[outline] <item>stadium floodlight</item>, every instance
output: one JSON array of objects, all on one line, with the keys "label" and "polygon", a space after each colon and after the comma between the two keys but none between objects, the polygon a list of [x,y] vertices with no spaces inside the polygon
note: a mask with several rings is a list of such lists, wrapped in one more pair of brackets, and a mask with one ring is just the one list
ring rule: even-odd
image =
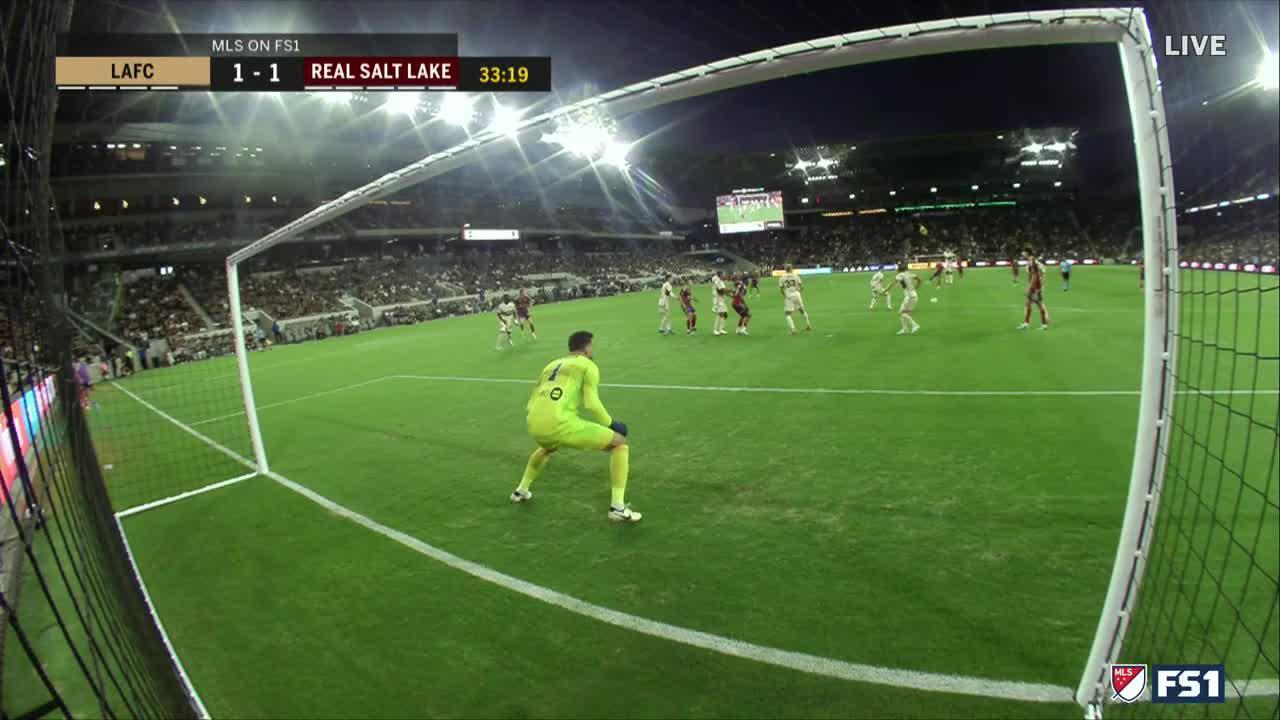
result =
[{"label": "stadium floodlight", "polygon": [[199,196],[198,201],[201,206],[203,206],[207,204],[207,200],[208,199],[203,196]]},{"label": "stadium floodlight", "polygon": [[244,200],[246,204],[251,204],[252,200],[251,196],[245,194],[244,199]]},{"label": "stadium floodlight", "polygon": [[449,124],[465,128],[472,122],[475,114],[475,98],[454,92],[445,94],[440,107],[436,114],[438,118]]},{"label": "stadium floodlight", "polygon": [[517,135],[519,124],[522,118],[523,111],[515,107],[504,105],[496,101],[493,104],[493,114],[489,130],[512,138]]},{"label": "stadium floodlight", "polygon": [[349,103],[355,96],[353,92],[347,91],[329,91],[319,93],[321,101],[326,104],[335,106]]},{"label": "stadium floodlight", "polygon": [[271,196],[271,200],[273,203],[277,203],[278,201],[276,194]]},{"label": "stadium floodlight", "polygon": [[121,201],[121,208],[124,209],[128,209],[129,205],[128,201],[123,199]]},{"label": "stadium floodlight", "polygon": [[1054,181],[1053,185],[1056,189],[1056,187],[1061,187],[1063,182],[1059,181]]},{"label": "stadium floodlight", "polygon": [[932,193],[936,193],[938,190],[939,189],[935,186],[933,186],[930,188],[930,192]]},{"label": "stadium floodlight", "polygon": [[896,190],[890,190],[889,193],[890,196],[896,196]]},{"label": "stadium floodlight", "polygon": [[632,148],[632,144],[614,139],[610,139],[605,146],[601,159],[603,163],[614,166],[621,169],[626,169],[629,164],[627,160],[627,155]]},{"label": "stadium floodlight", "polygon": [[1275,51],[1269,51],[1258,66],[1256,82],[1265,90],[1276,90],[1280,85],[1280,58]]},{"label": "stadium floodlight", "polygon": [[543,141],[559,144],[567,151],[588,159],[594,158],[606,148],[611,138],[611,134],[608,129],[600,125],[590,124],[575,124],[559,128],[554,133],[544,134]]},{"label": "stadium floodlight", "polygon": [[1014,189],[1018,189],[1022,186],[1020,182],[1016,182],[1012,184],[1012,188]]},{"label": "stadium floodlight", "polygon": [[979,186],[975,184],[973,185],[971,185],[971,190],[973,190],[975,191],[979,189]]},{"label": "stadium floodlight", "polygon": [[849,199],[856,199],[856,194],[854,193],[850,193],[848,196]]},{"label": "stadium floodlight", "polygon": [[180,206],[180,202],[179,198],[175,196],[171,198],[173,207],[174,206]]},{"label": "stadium floodlight", "polygon": [[95,200],[93,203],[93,210],[98,211],[102,210],[101,209],[101,205],[99,201]]},{"label": "stadium floodlight", "polygon": [[396,92],[388,94],[382,106],[385,111],[395,114],[413,115],[417,111],[420,101],[420,97],[419,93],[413,92]]},{"label": "stadium floodlight", "polygon": [[810,199],[806,197],[802,197],[800,200],[802,204],[808,204]]},{"label": "stadium floodlight", "polygon": [[1034,141],[1023,147],[1022,151],[1037,155],[1046,147],[1042,144]]}]

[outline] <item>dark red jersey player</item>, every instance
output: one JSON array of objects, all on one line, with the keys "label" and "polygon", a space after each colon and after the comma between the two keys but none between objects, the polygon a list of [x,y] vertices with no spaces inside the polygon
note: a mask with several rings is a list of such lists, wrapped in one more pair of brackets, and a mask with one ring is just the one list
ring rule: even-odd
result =
[{"label": "dark red jersey player", "polygon": [[530,315],[530,311],[532,300],[522,288],[515,301],[517,321],[522,332],[526,323],[528,324],[530,334],[532,339],[536,339],[536,331]]},{"label": "dark red jersey player", "polygon": [[1038,306],[1041,323],[1040,330],[1047,330],[1050,322],[1049,314],[1043,300],[1043,268],[1036,257],[1030,256],[1028,260],[1028,279],[1029,283],[1026,298],[1024,321],[1018,328],[1023,330],[1028,329],[1033,304]]},{"label": "dark red jersey player", "polygon": [[696,330],[696,323],[697,319],[692,292],[690,288],[686,285],[679,293],[679,298],[681,306],[686,316],[686,334],[691,336]]},{"label": "dark red jersey player", "polygon": [[736,283],[734,292],[731,302],[732,307],[739,316],[737,334],[744,335],[748,334],[748,327],[751,316],[750,311],[745,301],[746,295],[748,291],[748,285],[745,278],[740,278]]}]

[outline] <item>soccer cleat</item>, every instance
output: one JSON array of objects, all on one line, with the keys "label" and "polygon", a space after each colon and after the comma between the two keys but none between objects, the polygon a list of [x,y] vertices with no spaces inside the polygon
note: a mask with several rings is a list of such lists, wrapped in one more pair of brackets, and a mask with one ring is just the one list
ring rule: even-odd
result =
[{"label": "soccer cleat", "polygon": [[749,335],[748,329],[744,327],[741,331],[741,333],[740,334],[745,336]]},{"label": "soccer cleat", "polygon": [[617,522],[639,522],[642,518],[642,514],[632,511],[629,505],[621,508],[610,506],[608,513],[608,519]]},{"label": "soccer cleat", "polygon": [[1049,330],[1049,325],[1045,324],[1040,326],[1040,330],[1045,331]]},{"label": "soccer cleat", "polygon": [[1029,328],[1029,324],[1025,322],[1016,327],[1020,330],[1025,330]]},{"label": "soccer cleat", "polygon": [[921,326],[919,324],[915,324],[911,329],[911,334],[915,334],[916,333],[920,330]]},{"label": "soccer cleat", "polygon": [[903,335],[907,334],[907,330],[904,328],[905,329],[901,329],[895,334],[899,335]]},{"label": "soccer cleat", "polygon": [[511,502],[516,503],[522,503],[531,500],[532,496],[531,491],[522,491],[518,489],[511,493],[510,498]]}]

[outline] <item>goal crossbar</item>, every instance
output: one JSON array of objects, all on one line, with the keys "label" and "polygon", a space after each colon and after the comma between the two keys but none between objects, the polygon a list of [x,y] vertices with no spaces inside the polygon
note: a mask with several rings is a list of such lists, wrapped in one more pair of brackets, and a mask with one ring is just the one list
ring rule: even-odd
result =
[{"label": "goal crossbar", "polygon": [[1161,488],[1172,407],[1177,311],[1177,272],[1175,206],[1166,122],[1156,57],[1144,11],[1139,8],[1094,8],[991,14],[899,25],[830,36],[769,48],[659,76],[519,121],[515,137],[487,129],[452,147],[420,159],[323,204],[230,255],[226,260],[236,354],[246,412],[258,472],[268,473],[267,454],[258,425],[240,310],[238,264],[375,200],[477,161],[488,153],[517,150],[518,136],[590,110],[605,110],[615,118],[689,98],[801,74],[856,65],[930,55],[1017,47],[1074,44],[1110,44],[1118,48],[1130,112],[1137,164],[1145,264],[1145,325],[1140,410],[1125,513],[1108,590],[1075,697],[1089,717],[1101,717],[1109,665],[1117,659],[1137,597],[1153,532]]}]

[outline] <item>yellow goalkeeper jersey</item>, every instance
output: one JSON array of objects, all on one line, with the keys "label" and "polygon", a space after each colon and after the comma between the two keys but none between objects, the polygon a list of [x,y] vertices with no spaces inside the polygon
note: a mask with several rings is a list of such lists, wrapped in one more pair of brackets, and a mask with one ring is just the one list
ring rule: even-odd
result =
[{"label": "yellow goalkeeper jersey", "polygon": [[527,404],[527,421],[530,430],[535,433],[551,433],[579,421],[580,408],[591,420],[607,426],[613,422],[611,417],[599,399],[598,390],[600,375],[598,367],[591,359],[583,355],[572,354],[550,362],[540,373],[538,383]]}]

